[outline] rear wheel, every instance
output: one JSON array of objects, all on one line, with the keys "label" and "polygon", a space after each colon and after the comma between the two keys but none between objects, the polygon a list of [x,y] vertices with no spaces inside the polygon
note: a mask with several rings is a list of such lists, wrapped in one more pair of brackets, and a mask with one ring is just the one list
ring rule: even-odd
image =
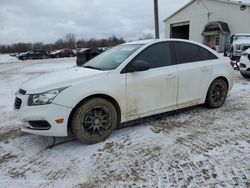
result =
[{"label": "rear wheel", "polygon": [[116,127],[118,118],[116,109],[115,108],[112,103],[111,104],[108,100],[101,98],[94,98],[88,100],[80,106],[77,109],[73,115],[71,125],[72,130],[73,134],[77,137],[77,139],[83,143],[90,144],[98,143],[108,137]]},{"label": "rear wheel", "polygon": [[228,91],[228,87],[226,82],[222,79],[217,79],[213,81],[209,88],[206,99],[206,105],[211,108],[218,108],[222,106],[225,102],[227,95]]}]

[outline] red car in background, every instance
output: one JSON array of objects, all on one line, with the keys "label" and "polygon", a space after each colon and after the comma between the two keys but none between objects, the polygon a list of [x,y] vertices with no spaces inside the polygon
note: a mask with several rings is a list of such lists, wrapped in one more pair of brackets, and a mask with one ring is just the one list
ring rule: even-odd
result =
[{"label": "red car in background", "polygon": [[50,53],[50,58],[56,58],[71,57],[75,57],[76,55],[74,51],[75,50],[69,49],[62,49],[60,50],[56,50]]}]

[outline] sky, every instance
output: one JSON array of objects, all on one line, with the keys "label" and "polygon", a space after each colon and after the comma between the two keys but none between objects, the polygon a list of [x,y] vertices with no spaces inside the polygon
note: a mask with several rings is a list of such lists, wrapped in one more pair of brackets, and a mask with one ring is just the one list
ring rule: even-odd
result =
[{"label": "sky", "polygon": [[[36,42],[53,43],[58,39],[64,37],[67,33],[71,33],[75,34],[77,39],[83,38],[84,39],[97,38],[95,39],[106,38],[115,35],[118,37],[123,37],[126,41],[135,40],[146,34],[150,33],[154,34],[154,19],[153,4],[154,0],[0,0],[0,44],[10,44],[20,42]],[[159,4],[159,14],[160,32],[161,38],[164,38],[164,25],[163,20],[168,16],[180,8],[190,0],[158,0]]]}]

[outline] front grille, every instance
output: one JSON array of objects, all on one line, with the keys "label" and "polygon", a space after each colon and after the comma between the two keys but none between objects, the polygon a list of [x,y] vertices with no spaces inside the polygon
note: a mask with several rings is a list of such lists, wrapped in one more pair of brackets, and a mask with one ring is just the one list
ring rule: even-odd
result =
[{"label": "front grille", "polygon": [[27,94],[26,93],[26,91],[21,89],[19,89],[19,93],[23,95]]},{"label": "front grille", "polygon": [[22,102],[22,100],[21,99],[16,97],[15,100],[15,101],[14,105],[15,109],[20,109]]}]

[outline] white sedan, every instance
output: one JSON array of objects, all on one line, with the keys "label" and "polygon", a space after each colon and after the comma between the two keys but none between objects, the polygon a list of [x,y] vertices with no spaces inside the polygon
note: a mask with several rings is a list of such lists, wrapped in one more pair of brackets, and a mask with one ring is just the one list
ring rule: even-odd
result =
[{"label": "white sedan", "polygon": [[222,106],[226,99],[228,93],[232,88],[234,80],[234,70],[227,58],[221,57],[214,51],[207,47],[198,43],[184,40],[172,39],[167,40],[152,40],[132,42],[120,45],[111,49],[91,60],[82,67],[74,67],[63,71],[51,73],[29,81],[23,84],[17,93],[14,106],[16,113],[24,123],[21,129],[25,132],[35,134],[49,136],[67,136],[70,130],[81,142],[91,144],[101,141],[108,137],[111,133],[120,123],[165,112],[188,107],[205,103],[209,108],[217,108]]},{"label": "white sedan", "polygon": [[244,52],[240,59],[240,66],[239,64],[240,71],[242,75],[243,76],[247,78],[250,78],[250,48]]}]

